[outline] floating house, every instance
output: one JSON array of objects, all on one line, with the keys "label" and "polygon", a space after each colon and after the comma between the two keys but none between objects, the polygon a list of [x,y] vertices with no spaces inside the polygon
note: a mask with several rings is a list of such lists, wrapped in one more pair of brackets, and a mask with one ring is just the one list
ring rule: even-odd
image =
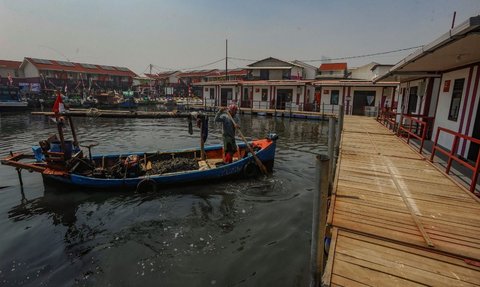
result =
[{"label": "floating house", "polygon": [[20,69],[21,61],[5,60],[0,60],[0,76],[2,80],[3,81],[5,78],[6,80],[9,75],[14,78],[20,77],[21,76]]},{"label": "floating house", "polygon": [[64,89],[66,86],[68,90],[81,89],[96,89],[111,90],[116,89],[121,90],[125,90],[131,87],[133,82],[133,78],[137,76],[133,71],[125,67],[101,65],[96,64],[78,63],[74,62],[45,59],[41,59],[26,57],[20,65],[20,69],[24,78],[35,82],[44,89]]},{"label": "floating house", "polygon": [[463,159],[470,160],[478,163],[479,153],[479,144],[473,143],[471,139],[480,139],[480,113],[479,109],[480,93],[480,16],[472,17],[444,34],[432,42],[424,46],[400,61],[387,72],[375,78],[375,83],[385,80],[395,80],[400,81],[400,89],[392,107],[398,114],[397,123],[410,115],[428,124],[428,135],[433,139],[438,137],[438,144],[455,153]]},{"label": "floating house", "polygon": [[316,81],[311,83],[316,89],[315,98],[313,104],[313,110],[325,112],[337,113],[340,105],[344,106],[346,114],[373,116],[377,115],[379,109],[391,103],[394,97],[398,83],[397,81],[385,81],[373,83],[372,80],[381,68],[382,72],[386,67],[390,67],[393,65],[383,65],[374,62],[357,68],[349,69],[346,63],[330,63],[322,64],[319,68],[319,73]]}]

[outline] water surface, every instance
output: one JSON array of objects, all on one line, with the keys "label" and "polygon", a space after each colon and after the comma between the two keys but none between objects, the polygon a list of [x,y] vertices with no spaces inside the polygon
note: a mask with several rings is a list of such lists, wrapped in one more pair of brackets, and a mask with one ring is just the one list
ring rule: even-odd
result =
[{"label": "water surface", "polygon": [[[323,122],[290,119],[242,116],[242,129],[246,137],[262,137],[271,130],[279,134],[273,175],[257,179],[228,181],[169,188],[155,194],[147,194],[82,191],[44,187],[40,174],[23,171],[24,190],[20,187],[15,169],[0,165],[0,286],[306,286],[309,282],[308,272],[315,162],[314,154],[326,150],[327,125]],[[189,136],[186,119],[119,119],[79,118],[75,120],[80,141],[93,140],[102,143],[93,149],[93,153],[124,153],[128,151],[161,151],[199,146],[199,131]],[[11,150],[29,151],[31,146],[56,131],[54,124],[46,118],[26,114],[0,116],[0,156],[4,157]],[[210,133],[207,144],[219,144],[221,128],[210,121]]]}]

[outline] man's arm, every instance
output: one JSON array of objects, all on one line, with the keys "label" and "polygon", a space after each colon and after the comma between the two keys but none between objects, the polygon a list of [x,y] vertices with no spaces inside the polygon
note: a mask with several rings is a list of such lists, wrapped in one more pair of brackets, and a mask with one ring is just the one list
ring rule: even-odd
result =
[{"label": "man's arm", "polygon": [[219,109],[215,116],[214,121],[217,122],[223,122],[224,120],[224,118],[220,116],[224,113],[224,109],[222,108],[220,109]]}]

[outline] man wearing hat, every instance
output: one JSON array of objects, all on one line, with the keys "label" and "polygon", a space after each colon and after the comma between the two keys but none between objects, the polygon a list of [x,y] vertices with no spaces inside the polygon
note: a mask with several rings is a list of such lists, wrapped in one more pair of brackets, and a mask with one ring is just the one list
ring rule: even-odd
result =
[{"label": "man wearing hat", "polygon": [[[215,117],[215,122],[222,122],[223,131],[222,133],[224,145],[224,163],[232,163],[233,159],[233,154],[236,152],[237,148],[235,137],[236,128],[239,128],[238,124],[240,120],[237,114],[238,108],[236,104],[232,103],[226,108],[220,108]],[[228,112],[230,116],[226,114]]]}]

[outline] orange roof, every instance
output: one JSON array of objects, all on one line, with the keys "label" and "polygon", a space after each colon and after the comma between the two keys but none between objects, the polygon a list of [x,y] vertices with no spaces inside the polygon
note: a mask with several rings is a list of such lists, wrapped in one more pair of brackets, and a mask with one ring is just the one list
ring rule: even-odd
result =
[{"label": "orange roof", "polygon": [[0,68],[18,69],[20,66],[22,62],[20,61],[4,60],[0,60]]},{"label": "orange roof", "polygon": [[347,63],[323,63],[325,64],[321,64],[320,68],[319,66],[320,71],[334,71],[338,70],[342,71],[347,69]]},{"label": "orange roof", "polygon": [[133,77],[137,76],[134,72],[127,68],[123,67],[100,65],[81,63],[79,63],[64,61],[29,58],[27,56],[26,60],[34,65],[38,70],[43,70],[66,71],[106,75],[123,76]]}]

